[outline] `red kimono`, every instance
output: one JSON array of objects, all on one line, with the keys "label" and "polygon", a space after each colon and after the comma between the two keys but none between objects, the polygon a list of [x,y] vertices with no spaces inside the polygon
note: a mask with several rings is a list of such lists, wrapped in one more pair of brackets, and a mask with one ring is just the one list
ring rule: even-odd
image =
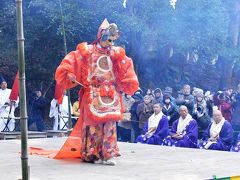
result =
[{"label": "red kimono", "polygon": [[[93,161],[99,159],[108,159],[117,155],[118,151],[116,140],[116,121],[121,120],[123,109],[121,96],[121,92],[132,95],[137,90],[139,85],[137,77],[134,71],[132,60],[125,55],[125,50],[120,47],[114,47],[102,48],[99,44],[89,45],[86,43],[80,43],[75,51],[70,52],[63,60],[56,71],[55,77],[58,89],[57,98],[60,100],[64,90],[77,86],[79,81],[83,86],[79,93],[80,116],[74,129],[62,148],[57,154],[54,158],[79,157],[87,161]],[[74,83],[67,78],[70,76],[76,76],[76,82]]]}]

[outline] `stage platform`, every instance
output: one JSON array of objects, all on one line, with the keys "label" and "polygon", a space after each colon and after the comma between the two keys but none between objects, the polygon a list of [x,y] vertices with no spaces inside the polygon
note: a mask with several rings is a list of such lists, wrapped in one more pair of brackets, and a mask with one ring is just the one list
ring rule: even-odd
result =
[{"label": "stage platform", "polygon": [[[115,166],[97,165],[93,164],[83,163],[78,159],[57,160],[36,156],[29,156],[29,160],[31,180],[65,180],[69,179],[74,180],[140,180],[196,180],[211,179],[215,174],[218,177],[226,177],[240,175],[240,153],[201,150],[197,149],[192,149],[167,147],[139,144],[119,143],[119,147],[122,155],[115,160],[119,163]],[[1,161],[0,166],[0,180],[15,180],[21,177],[21,161],[19,151],[20,153],[20,140],[0,140],[0,148],[1,152],[0,157]],[[30,139],[28,145],[31,146],[49,149],[58,149],[62,145],[66,138],[45,138],[41,139]]]}]

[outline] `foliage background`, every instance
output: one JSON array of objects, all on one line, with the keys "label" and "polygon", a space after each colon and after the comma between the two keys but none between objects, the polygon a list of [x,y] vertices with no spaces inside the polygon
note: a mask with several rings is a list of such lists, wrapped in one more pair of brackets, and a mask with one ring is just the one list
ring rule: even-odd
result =
[{"label": "foliage background", "polygon": [[[125,47],[128,55],[133,58],[136,71],[138,75],[142,89],[170,86],[176,91],[185,83],[208,90],[214,91],[226,87],[235,87],[239,83],[240,71],[239,29],[240,25],[240,0],[178,0],[175,9],[170,5],[168,0],[132,0],[127,1],[127,8],[122,7],[123,0],[87,0],[83,1],[79,0],[62,0],[62,4],[67,40],[67,45],[68,51],[74,50],[77,44],[84,41],[91,43],[95,38],[99,26],[105,17],[110,21],[118,24],[120,31],[120,39],[116,44]],[[61,23],[60,0],[24,0],[24,21],[25,41],[27,86],[28,94],[36,88],[41,88],[46,96],[49,100],[53,97],[54,89],[54,82],[53,78],[55,70],[64,56],[63,39],[61,29]],[[0,73],[9,83],[10,88],[17,70],[17,62],[16,18],[14,1],[0,1]],[[79,88],[76,89],[71,92],[73,101],[77,99],[76,92]]]}]

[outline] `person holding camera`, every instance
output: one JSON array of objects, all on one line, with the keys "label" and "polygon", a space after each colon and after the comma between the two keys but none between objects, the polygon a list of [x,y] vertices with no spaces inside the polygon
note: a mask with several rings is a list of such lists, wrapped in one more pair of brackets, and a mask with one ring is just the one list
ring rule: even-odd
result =
[{"label": "person holding camera", "polygon": [[204,94],[202,92],[198,92],[195,97],[196,97],[194,104],[193,111],[193,118],[197,121],[198,125],[199,138],[203,137],[202,136],[203,131],[207,128],[211,121],[211,119],[208,113],[208,110],[206,101],[204,99]]}]

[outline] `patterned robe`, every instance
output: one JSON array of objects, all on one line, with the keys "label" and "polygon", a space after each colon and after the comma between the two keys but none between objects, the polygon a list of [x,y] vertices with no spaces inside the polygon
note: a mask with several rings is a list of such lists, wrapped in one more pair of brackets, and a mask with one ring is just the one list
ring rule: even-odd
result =
[{"label": "patterned robe", "polygon": [[[120,120],[124,111],[122,104],[122,99],[121,92],[128,94],[133,94],[138,88],[138,80],[133,68],[133,64],[131,59],[125,55],[125,51],[120,47],[101,48],[99,44],[89,45],[86,43],[82,43],[77,46],[76,51],[70,52],[64,59],[57,69],[55,76],[57,83],[58,92],[55,95],[60,102],[64,90],[77,86],[79,81],[83,86],[79,92],[80,116],[70,136],[67,140],[59,153],[54,158],[79,157],[86,161],[94,161],[100,159],[106,160],[110,158],[118,155],[117,141],[116,136],[116,121]],[[71,82],[68,78],[69,75],[76,76],[76,83]]]}]

